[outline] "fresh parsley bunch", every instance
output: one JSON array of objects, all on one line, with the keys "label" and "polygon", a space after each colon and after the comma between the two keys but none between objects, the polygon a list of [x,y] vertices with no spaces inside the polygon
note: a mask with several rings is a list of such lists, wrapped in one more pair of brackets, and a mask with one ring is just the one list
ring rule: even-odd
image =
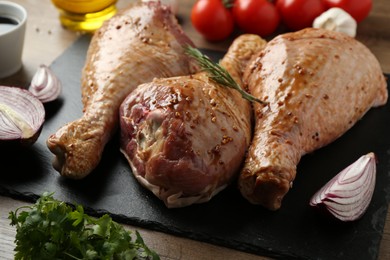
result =
[{"label": "fresh parsley bunch", "polygon": [[[140,234],[136,230],[135,235],[135,241],[133,241],[132,232],[124,229],[121,225],[113,221],[109,215],[105,215],[97,219],[89,216],[85,214],[83,208],[80,204],[74,209],[66,203],[53,198],[53,193],[44,193],[33,206],[27,206],[21,207],[9,213],[9,218],[11,221],[11,225],[15,225],[17,233],[15,238],[16,248],[15,260],[21,259],[25,260],[32,259],[51,259],[146,259],[151,259],[156,260],[160,257],[153,251],[146,246]],[[28,211],[17,212],[23,209],[28,209]]]}]

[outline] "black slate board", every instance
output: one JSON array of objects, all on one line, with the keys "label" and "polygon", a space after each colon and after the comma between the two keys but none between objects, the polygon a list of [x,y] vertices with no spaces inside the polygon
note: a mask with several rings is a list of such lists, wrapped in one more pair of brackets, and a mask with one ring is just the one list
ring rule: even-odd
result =
[{"label": "black slate board", "polygon": [[[37,142],[30,149],[8,148],[0,147],[0,194],[32,202],[45,191],[54,192],[57,199],[84,205],[89,213],[97,216],[107,212],[117,221],[228,247],[257,254],[280,258],[317,259],[376,259],[384,226],[390,194],[390,105],[372,110],[346,134],[330,145],[304,157],[298,167],[298,175],[291,190],[286,197],[280,210],[273,212],[251,205],[242,198],[234,185],[219,194],[208,203],[177,209],[168,209],[148,191],[141,187],[135,180],[126,161],[118,148],[118,137],[114,138],[107,146],[100,165],[89,177],[78,182],[61,177],[51,166],[52,155],[47,148],[45,143],[48,136],[56,131],[60,126],[81,116],[80,76],[90,38],[84,35],[50,66],[63,82],[63,93],[58,101],[46,105],[47,119]],[[351,223],[342,223],[323,216],[308,205],[311,196],[334,175],[364,154],[374,151],[378,157],[376,190],[368,210],[361,220]],[[204,51],[213,58],[218,60],[223,53]]]}]

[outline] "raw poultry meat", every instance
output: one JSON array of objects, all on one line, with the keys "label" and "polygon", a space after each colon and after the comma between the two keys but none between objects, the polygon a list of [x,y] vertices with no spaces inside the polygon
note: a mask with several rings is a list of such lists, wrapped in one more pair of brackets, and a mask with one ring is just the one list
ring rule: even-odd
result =
[{"label": "raw poultry meat", "polygon": [[184,46],[193,44],[183,31],[169,8],[157,2],[139,3],[133,4],[106,22],[94,35],[91,41],[82,75],[82,100],[84,107],[82,117],[65,125],[47,139],[47,146],[56,156],[52,166],[64,176],[76,179],[85,178],[98,164],[105,146],[113,135],[118,126],[119,107],[124,98],[137,86],[142,83],[151,81],[154,77],[165,77],[181,75],[187,75],[196,71],[196,66],[184,52]]},{"label": "raw poultry meat", "polygon": [[[194,203],[206,202],[223,189],[237,177],[251,139],[251,105],[236,91],[219,85],[210,79],[204,71],[193,75],[156,79],[152,82],[140,85],[126,98],[120,108],[121,150],[127,159],[137,180],[144,186],[150,190],[170,208],[187,206]],[[265,41],[255,35],[245,35],[236,39],[223,59],[221,63],[232,75],[240,83],[243,69],[250,58],[264,46]]]},{"label": "raw poultry meat", "polygon": [[328,144],[350,129],[370,108],[386,104],[388,96],[386,82],[378,61],[366,47],[355,39],[339,33],[317,29],[307,29],[297,32],[280,35],[269,42],[266,47],[248,66],[244,74],[244,80],[253,96],[270,103],[266,106],[255,104],[255,124],[254,135],[244,167],[239,178],[239,188],[244,197],[252,203],[262,205],[268,209],[275,210],[280,208],[282,199],[289,190],[296,175],[297,166],[302,156]]}]

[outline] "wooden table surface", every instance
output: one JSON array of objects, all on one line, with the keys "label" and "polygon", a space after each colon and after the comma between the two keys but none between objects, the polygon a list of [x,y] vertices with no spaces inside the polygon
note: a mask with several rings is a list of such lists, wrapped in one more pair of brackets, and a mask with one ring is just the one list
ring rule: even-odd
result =
[{"label": "wooden table surface", "polygon": [[[48,65],[75,41],[81,34],[69,31],[61,27],[58,20],[58,13],[49,0],[13,0],[25,7],[29,15],[23,55],[23,68],[17,74],[5,79],[0,80],[0,85],[28,86],[34,73],[40,64]],[[161,255],[162,259],[266,259],[265,257],[257,256],[229,249],[153,231],[141,229],[137,227],[125,226],[132,230],[139,230],[146,242]],[[374,5],[369,17],[359,24],[356,38],[368,46],[378,59],[385,73],[390,73],[390,2],[386,0],[374,0]],[[15,229],[9,225],[8,212],[20,206],[28,203],[0,196],[0,259],[13,259]],[[182,27],[198,47],[220,50],[226,50],[232,39],[217,43],[211,43],[206,41],[194,30],[188,17],[194,0],[179,0],[179,16],[182,22]],[[390,211],[389,209],[380,248],[379,259],[390,259]],[[117,6],[123,9],[131,0],[119,0]]]}]

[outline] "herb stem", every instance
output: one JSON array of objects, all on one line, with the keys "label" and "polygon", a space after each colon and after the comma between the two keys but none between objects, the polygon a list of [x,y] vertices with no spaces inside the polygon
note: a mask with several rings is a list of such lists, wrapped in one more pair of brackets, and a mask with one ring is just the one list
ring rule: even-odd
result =
[{"label": "herb stem", "polygon": [[187,45],[185,52],[190,56],[196,59],[200,66],[202,70],[208,73],[210,78],[217,83],[223,86],[237,90],[242,96],[245,99],[252,102],[257,102],[263,105],[267,105],[268,103],[261,100],[255,97],[244,90],[232,77],[229,72],[217,63],[214,62],[208,57],[202,53],[197,49]]}]

